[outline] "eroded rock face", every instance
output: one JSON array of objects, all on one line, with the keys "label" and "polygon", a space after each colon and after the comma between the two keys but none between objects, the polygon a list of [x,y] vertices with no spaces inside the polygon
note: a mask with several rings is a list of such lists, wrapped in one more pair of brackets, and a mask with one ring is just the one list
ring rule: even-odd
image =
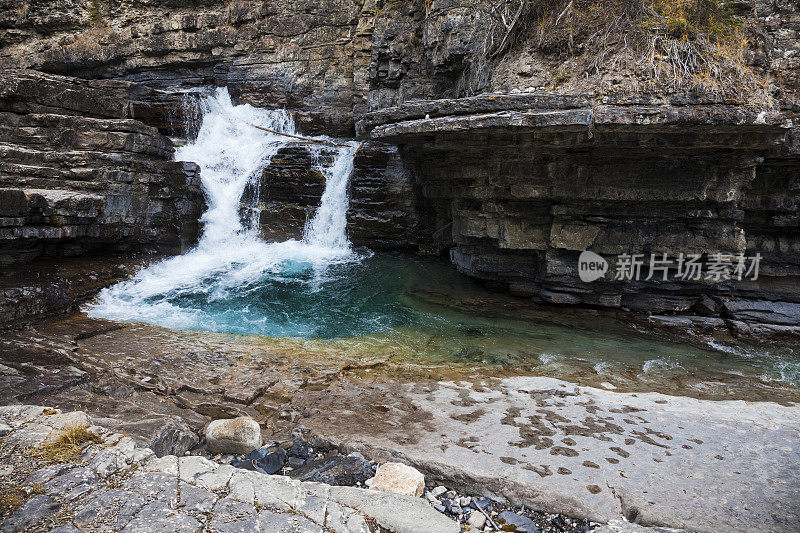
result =
[{"label": "eroded rock face", "polygon": [[0,85],[0,128],[4,141],[0,149],[2,182],[0,188],[0,264],[26,262],[41,256],[70,256],[96,252],[146,250],[177,252],[193,242],[198,232],[197,220],[203,207],[196,165],[172,161],[173,145],[154,129],[130,118],[131,84],[122,82],[90,82],[26,71],[5,72]]},{"label": "eroded rock face", "polygon": [[[378,140],[399,143],[402,156],[433,210],[428,217],[436,226],[427,234],[461,271],[519,295],[552,304],[613,307],[645,312],[699,314],[789,326],[799,325],[797,242],[798,203],[795,192],[800,165],[787,116],[776,113],[760,113],[732,106],[594,106],[579,98],[551,98],[546,95],[496,95],[410,104],[366,115],[357,127]],[[669,282],[656,276],[648,281],[650,256],[701,254],[708,260],[714,254],[753,256],[763,254],[758,280],[675,280],[675,264]],[[578,257],[587,249],[608,260],[611,269],[605,278],[587,284],[578,277]],[[620,254],[641,254],[644,264],[637,279],[613,280]]]},{"label": "eroded rock face", "polygon": [[449,94],[471,48],[474,22],[469,11],[454,0],[391,3],[380,0],[304,0],[296,3],[239,1],[235,2],[174,0],[169,2],[92,3],[67,1],[47,5],[35,3],[22,8],[11,2],[0,4],[0,66],[22,67],[89,78],[122,78],[158,87],[228,85],[234,98],[262,107],[284,107],[296,112],[299,125],[307,132],[352,133],[354,113],[415,98]]},{"label": "eroded rock face", "polygon": [[[348,237],[354,245],[368,247],[374,250],[401,250],[418,251],[424,239],[424,225],[420,215],[421,191],[400,158],[397,147],[377,142],[370,142],[363,145],[356,155],[349,185],[349,208],[347,214],[347,227]],[[248,185],[243,196],[244,207],[240,214],[246,224],[255,220],[263,237],[271,242],[302,238],[305,225],[313,216],[325,189],[325,177],[320,169],[332,164],[333,152],[324,150],[315,157],[307,145],[299,142],[290,144],[280,149],[263,172],[260,181]]]}]

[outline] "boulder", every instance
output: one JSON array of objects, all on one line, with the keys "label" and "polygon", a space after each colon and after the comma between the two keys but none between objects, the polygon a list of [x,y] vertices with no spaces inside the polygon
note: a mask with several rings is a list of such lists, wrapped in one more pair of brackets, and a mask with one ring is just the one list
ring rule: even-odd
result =
[{"label": "boulder", "polygon": [[401,463],[389,462],[379,466],[370,486],[371,489],[418,497],[422,496],[424,488],[424,475],[416,469],[410,466]]},{"label": "boulder", "polygon": [[155,434],[149,446],[159,458],[168,455],[182,456],[199,442],[199,438],[183,420],[175,418],[170,418],[159,432]]},{"label": "boulder", "polygon": [[213,453],[236,454],[244,454],[249,453],[261,446],[262,442],[260,427],[256,421],[246,415],[238,418],[211,421],[206,427],[205,434],[208,450]]}]

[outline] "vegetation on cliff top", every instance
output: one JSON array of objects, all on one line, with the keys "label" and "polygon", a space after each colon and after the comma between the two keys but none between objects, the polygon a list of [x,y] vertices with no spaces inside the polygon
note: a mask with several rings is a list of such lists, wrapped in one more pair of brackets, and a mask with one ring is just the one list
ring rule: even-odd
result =
[{"label": "vegetation on cliff top", "polygon": [[694,90],[727,98],[744,99],[764,88],[765,80],[746,64],[746,54],[751,47],[754,21],[749,14],[738,13],[725,0],[468,0],[468,5],[477,10],[489,27],[483,42],[483,52],[488,61],[499,58],[511,50],[524,46],[548,57],[573,60],[571,73],[560,73],[560,77],[601,75],[605,72],[630,72],[634,77],[666,90]]}]

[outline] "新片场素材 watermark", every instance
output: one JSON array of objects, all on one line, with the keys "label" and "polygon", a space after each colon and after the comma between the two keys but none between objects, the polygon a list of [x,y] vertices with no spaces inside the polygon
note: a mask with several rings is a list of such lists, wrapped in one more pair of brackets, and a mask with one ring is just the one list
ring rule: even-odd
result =
[{"label": "\u65b0\u7247\u573a\u7d20\u6750 watermark", "polygon": [[716,253],[708,254],[692,253],[688,254],[680,253],[674,256],[664,253],[659,254],[651,253],[648,260],[646,254],[629,254],[625,253],[617,255],[612,270],[607,259],[591,251],[585,251],[580,254],[578,262],[578,273],[581,280],[588,283],[604,277],[607,272],[612,271],[612,281],[648,281],[652,280],[663,281],[706,281],[717,282],[748,279],[757,281],[762,257],[759,252],[753,255]]}]

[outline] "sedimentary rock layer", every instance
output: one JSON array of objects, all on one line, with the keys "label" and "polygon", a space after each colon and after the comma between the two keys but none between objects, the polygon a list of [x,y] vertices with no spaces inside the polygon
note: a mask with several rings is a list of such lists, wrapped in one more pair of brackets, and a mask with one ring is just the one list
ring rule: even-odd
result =
[{"label": "sedimentary rock layer", "polygon": [[24,262],[42,256],[83,255],[90,252],[149,250],[177,252],[195,240],[198,230],[198,218],[203,206],[196,164],[172,161],[172,143],[153,128],[131,118],[131,83],[110,81],[86,81],[25,71],[10,71],[0,81],[0,156],[0,264]]},{"label": "sedimentary rock layer", "polygon": [[[348,134],[362,113],[415,99],[463,96],[491,88],[504,91],[557,88],[565,74],[577,78],[589,73],[596,98],[621,92],[637,97],[649,90],[646,83],[634,84],[635,73],[601,60],[598,72],[580,73],[559,50],[540,50],[521,39],[517,46],[508,46],[501,55],[486,61],[487,17],[481,15],[482,2],[464,3],[457,0],[412,0],[397,2],[382,0],[304,0],[292,3],[272,0],[266,2],[206,0],[135,1],[71,0],[20,3],[6,0],[0,3],[0,67],[22,67],[89,78],[119,78],[160,86],[228,85],[234,96],[259,106],[284,107],[297,112],[300,124],[307,131]],[[798,109],[797,83],[800,66],[798,31],[800,24],[796,3],[791,0],[734,5],[740,13],[747,13],[752,30],[743,61],[774,87],[772,93],[785,107]]]},{"label": "sedimentary rock layer", "polygon": [[[415,187],[410,174],[401,161],[396,146],[375,142],[365,143],[357,152],[349,184],[349,208],[347,214],[347,233],[352,244],[378,250],[401,250],[418,251],[424,240],[424,227],[419,214],[421,191]],[[306,224],[318,206],[325,187],[325,177],[317,167],[331,165],[331,153],[324,151],[315,155],[304,143],[291,143],[278,151],[257,182],[249,184],[245,191],[242,215],[246,221],[252,218],[252,209],[256,210],[262,236],[269,241],[280,241],[290,238],[301,238]]]},{"label": "sedimentary rock layer", "polygon": [[[687,105],[664,107],[610,105],[591,106],[585,98],[542,95],[484,95],[467,99],[419,102],[366,115],[357,127],[377,140],[397,143],[424,196],[433,206],[435,244],[464,272],[500,285],[513,293],[549,303],[619,307],[649,312],[721,314],[735,319],[796,326],[800,323],[797,255],[799,250],[797,187],[800,165],[789,118],[778,113],[757,113],[740,107]],[[763,255],[758,280],[674,280],[679,254],[750,256]],[[609,276],[590,284],[578,279],[578,255],[587,249],[601,255],[611,264]],[[638,280],[612,280],[621,254],[640,254],[645,262]],[[647,281],[650,254],[672,258],[671,274],[666,282],[661,275]]]}]

